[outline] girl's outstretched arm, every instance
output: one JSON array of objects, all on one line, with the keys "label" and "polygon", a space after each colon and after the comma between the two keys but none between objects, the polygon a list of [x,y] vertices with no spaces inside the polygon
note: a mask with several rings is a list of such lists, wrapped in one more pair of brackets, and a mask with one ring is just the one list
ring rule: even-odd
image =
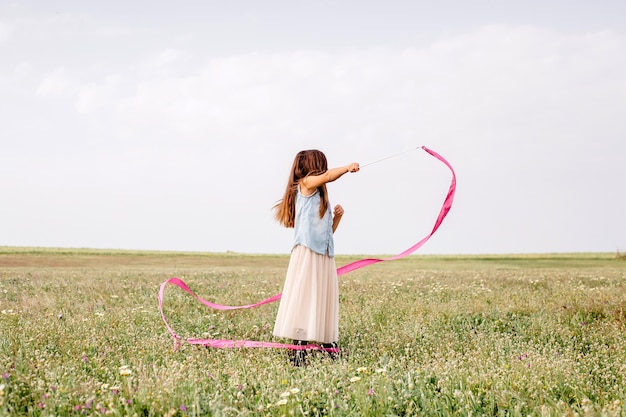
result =
[{"label": "girl's outstretched arm", "polygon": [[354,162],[350,164],[342,167],[333,168],[328,170],[324,173],[319,175],[312,175],[305,177],[302,181],[301,185],[303,186],[304,190],[303,190],[306,195],[313,193],[315,189],[324,184],[329,182],[333,182],[345,174],[349,172],[358,172],[360,168],[358,163]]}]

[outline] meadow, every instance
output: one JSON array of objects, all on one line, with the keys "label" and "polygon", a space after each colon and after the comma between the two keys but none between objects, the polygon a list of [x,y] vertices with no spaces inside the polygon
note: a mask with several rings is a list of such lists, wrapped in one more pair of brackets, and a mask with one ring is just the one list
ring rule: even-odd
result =
[{"label": "meadow", "polygon": [[[626,260],[614,254],[576,254],[488,256],[415,256],[371,266],[340,277],[340,358],[334,362],[325,353],[310,354],[308,367],[292,367],[286,350],[277,349],[213,349],[181,343],[177,351],[158,311],[157,294],[160,284],[170,277],[180,277],[201,297],[220,304],[241,305],[255,302],[281,292],[288,256],[19,248],[0,247],[0,415],[81,416],[101,415],[148,416],[451,416],[626,416]],[[278,302],[249,310],[222,312],[208,309],[175,286],[165,288],[164,311],[172,328],[182,337],[278,341],[271,335]],[[358,258],[337,256],[338,267]]]}]

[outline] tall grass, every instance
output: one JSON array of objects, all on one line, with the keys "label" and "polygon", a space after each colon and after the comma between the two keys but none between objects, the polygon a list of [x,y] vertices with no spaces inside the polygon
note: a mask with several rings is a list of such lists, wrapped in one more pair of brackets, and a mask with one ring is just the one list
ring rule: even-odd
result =
[{"label": "tall grass", "polygon": [[[343,357],[334,362],[322,354],[312,354],[307,368],[293,368],[285,351],[268,349],[209,349],[182,343],[177,352],[159,314],[155,295],[161,282],[174,275],[182,278],[198,295],[222,304],[248,304],[281,291],[288,257],[284,256],[0,248],[0,415],[259,415],[343,416],[348,415],[516,415],[626,415],[626,289],[624,264],[609,254],[448,257],[416,256],[359,270],[340,278],[340,341]],[[177,288],[168,287],[165,294],[165,312],[172,327],[183,337],[270,340],[277,304],[246,311],[218,312],[207,309]],[[338,266],[351,259],[337,258]]]}]

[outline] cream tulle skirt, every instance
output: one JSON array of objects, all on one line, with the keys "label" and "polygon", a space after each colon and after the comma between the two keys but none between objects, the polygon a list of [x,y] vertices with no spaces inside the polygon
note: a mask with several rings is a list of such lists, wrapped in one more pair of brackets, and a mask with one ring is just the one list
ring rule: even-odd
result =
[{"label": "cream tulle skirt", "polygon": [[338,282],[335,262],[334,258],[316,253],[304,246],[298,244],[292,251],[281,298],[273,334],[278,337],[322,343],[338,342],[338,319],[339,315]]}]

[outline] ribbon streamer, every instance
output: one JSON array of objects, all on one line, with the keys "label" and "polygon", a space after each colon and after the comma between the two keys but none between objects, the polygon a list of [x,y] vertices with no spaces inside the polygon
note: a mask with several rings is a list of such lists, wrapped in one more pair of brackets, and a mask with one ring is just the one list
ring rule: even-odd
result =
[{"label": "ribbon streamer", "polygon": [[[260,347],[275,348],[283,348],[295,350],[322,350],[334,353],[338,352],[338,348],[327,348],[314,344],[303,345],[245,340],[227,340],[190,338],[184,339],[177,335],[167,322],[163,309],[164,288],[169,284],[179,287],[192,296],[201,303],[213,309],[223,310],[249,309],[280,300],[282,294],[278,294],[256,303],[242,306],[229,306],[212,303],[196,295],[181,279],[175,277],[167,280],[161,284],[158,294],[159,311],[164,322],[175,343],[175,350],[180,345],[180,341],[184,340],[191,344],[200,345],[217,348],[256,348]],[[447,194],[431,232],[419,241],[404,251],[390,258],[365,258],[337,268],[337,275],[340,276],[366,266],[381,262],[396,260],[411,254],[424,245],[437,230],[450,210],[453,202],[456,188],[456,176],[454,170],[448,161],[437,153],[422,145],[423,150],[443,163],[448,167],[452,175],[450,186]]]}]

